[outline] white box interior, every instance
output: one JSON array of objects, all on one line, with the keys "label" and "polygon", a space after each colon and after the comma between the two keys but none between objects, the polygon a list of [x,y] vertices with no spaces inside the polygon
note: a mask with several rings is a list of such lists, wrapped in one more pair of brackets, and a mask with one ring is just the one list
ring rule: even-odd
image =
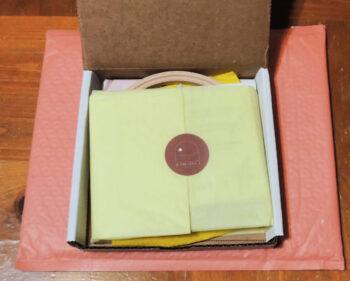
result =
[{"label": "white box interior", "polygon": [[[102,90],[102,82],[93,71],[84,71],[81,93],[78,120],[73,168],[71,192],[69,215],[67,237],[67,242],[72,245],[81,248],[85,248],[88,244],[88,223],[89,201],[89,135],[88,106],[89,96],[93,90]],[[261,68],[257,73],[254,79],[242,79],[240,84],[231,84],[236,85],[244,84],[252,86],[256,88],[258,93],[266,155],[271,193],[274,221],[273,225],[266,233],[266,242],[278,236],[283,236],[283,224],[281,206],[280,190],[278,168],[276,143],[271,94],[269,75],[267,69]]]}]

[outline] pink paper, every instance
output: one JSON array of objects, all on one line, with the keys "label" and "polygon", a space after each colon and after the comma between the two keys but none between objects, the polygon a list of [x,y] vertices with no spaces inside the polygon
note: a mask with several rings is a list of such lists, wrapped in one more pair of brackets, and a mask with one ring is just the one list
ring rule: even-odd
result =
[{"label": "pink paper", "polygon": [[16,264],[17,269],[41,271],[158,271],[179,270],[183,271],[198,270],[257,270],[344,269],[344,263],[340,231],[329,97],[327,76],[324,26],[296,27],[285,31],[273,31],[271,37],[271,63],[270,70],[273,74],[273,81],[278,109],[278,124],[280,135],[284,182],[285,213],[288,223],[287,236],[281,247],[275,249],[166,252],[83,252],[66,244],[67,224],[74,146],[82,72],[80,39],[77,31],[50,31],[47,35],[47,41],[34,132],[20,241],[20,248]]},{"label": "pink paper", "polygon": [[104,82],[103,89],[107,91],[126,90],[132,85],[140,79],[121,79],[107,80],[107,78]]}]

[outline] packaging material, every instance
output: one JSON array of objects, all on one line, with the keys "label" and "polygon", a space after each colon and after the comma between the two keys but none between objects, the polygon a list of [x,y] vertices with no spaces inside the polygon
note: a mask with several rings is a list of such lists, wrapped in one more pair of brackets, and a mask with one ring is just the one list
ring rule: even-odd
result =
[{"label": "packaging material", "polygon": [[[155,94],[146,94],[144,90],[136,90],[131,93],[127,91],[123,93],[93,91],[89,100],[89,127],[90,153],[91,227],[92,241],[188,234],[191,232],[188,191],[187,190],[187,177],[175,175],[167,166],[164,157],[163,142],[168,141],[169,137],[183,129],[184,124],[181,107],[182,103],[181,95],[168,95],[163,93],[167,89],[154,89]],[[181,89],[173,89],[169,91],[177,91],[181,94]]]},{"label": "packaging material", "polygon": [[285,218],[287,235],[281,246],[275,249],[197,251],[175,252],[83,252],[69,246],[66,242],[67,222],[73,159],[82,70],[80,44],[78,32],[54,31],[48,33],[36,119],[21,233],[20,248],[17,259],[16,267],[23,270],[74,271],[209,270],[344,269],[340,229],[329,97],[327,76],[324,26],[312,26],[272,32],[271,41],[271,62],[272,78],[278,109],[278,122],[283,170]]},{"label": "packaging material", "polygon": [[100,76],[109,77],[130,78],[143,77],[151,73],[169,69],[188,70],[234,70],[239,77],[253,78],[259,69],[267,66],[267,57],[270,21],[270,0],[240,0],[230,1],[204,0],[198,1],[176,0],[138,0],[134,1],[114,0],[100,0],[98,6],[94,0],[77,0],[84,61],[84,69],[96,71]]},{"label": "packaging material", "polygon": [[110,240],[117,239],[186,234],[192,232],[263,227],[272,226],[272,207],[258,95],[257,91],[251,86],[240,85],[228,86],[221,86],[165,88],[114,92],[106,91],[95,91],[91,94],[89,104],[91,183],[91,224],[93,240]]}]

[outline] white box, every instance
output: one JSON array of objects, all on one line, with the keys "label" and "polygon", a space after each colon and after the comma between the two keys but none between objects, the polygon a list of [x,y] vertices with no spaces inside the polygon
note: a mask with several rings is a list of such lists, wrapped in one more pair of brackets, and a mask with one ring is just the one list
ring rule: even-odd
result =
[{"label": "white box", "polygon": [[[87,250],[97,249],[101,250],[102,247],[95,247],[89,245],[89,169],[89,137],[88,106],[89,96],[93,90],[101,90],[103,82],[99,78],[93,71],[84,71],[83,78],[80,101],[75,148],[71,192],[69,215],[67,238],[67,242],[72,246]],[[277,245],[278,241],[283,235],[283,224],[281,204],[279,178],[273,113],[269,75],[267,68],[260,68],[254,79],[242,79],[241,83],[255,87],[258,93],[266,155],[273,209],[274,223],[265,234],[265,239],[264,243],[239,243],[225,247],[220,243],[220,249],[224,248],[261,247],[272,247]],[[122,250],[119,248],[103,247],[109,250]],[[205,246],[206,249],[212,248],[215,249],[218,245]],[[195,248],[200,249],[204,247],[199,246],[197,247],[190,247],[191,251]],[[189,247],[175,248],[175,250],[183,250]]]}]

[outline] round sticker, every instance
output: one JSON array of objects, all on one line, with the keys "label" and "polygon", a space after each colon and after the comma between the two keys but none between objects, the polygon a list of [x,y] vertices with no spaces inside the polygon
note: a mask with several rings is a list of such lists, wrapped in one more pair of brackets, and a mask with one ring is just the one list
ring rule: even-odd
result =
[{"label": "round sticker", "polygon": [[205,142],[199,137],[195,135],[191,134],[182,134],[173,138],[168,144],[165,151],[165,158],[168,165],[173,171],[181,175],[190,176],[199,173],[206,165],[208,161],[209,157],[209,151],[207,146]]}]

